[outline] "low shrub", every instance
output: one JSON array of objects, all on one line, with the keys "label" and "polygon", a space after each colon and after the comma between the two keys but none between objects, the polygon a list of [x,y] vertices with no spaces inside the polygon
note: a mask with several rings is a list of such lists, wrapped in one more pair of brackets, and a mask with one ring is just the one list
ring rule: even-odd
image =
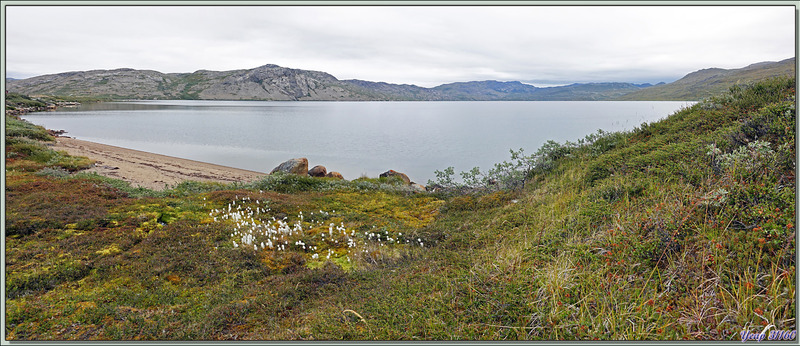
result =
[{"label": "low shrub", "polygon": [[6,284],[6,295],[7,299],[14,299],[40,291],[44,291],[52,289],[63,282],[79,280],[89,274],[92,268],[89,263],[82,261],[66,261],[50,267],[41,269],[34,273],[18,275],[10,275]]},{"label": "low shrub", "polygon": [[6,142],[8,145],[9,138],[22,137],[28,138],[33,140],[46,141],[53,141],[54,139],[52,135],[50,135],[46,129],[40,126],[32,124],[15,116],[6,115]]},{"label": "low shrub", "polygon": [[[563,160],[581,156],[596,157],[615,148],[625,145],[630,135],[623,132],[605,132],[599,129],[596,133],[590,134],[581,139],[577,143],[568,141],[563,144],[550,140],[546,142],[532,155],[524,155],[524,149],[520,147],[519,151],[510,150],[511,160],[498,163],[490,170],[482,173],[478,166],[467,172],[460,172],[461,181],[456,181],[453,167],[449,167],[442,171],[435,171],[436,180],[428,180],[429,187],[453,194],[475,193],[479,194],[503,190],[520,191],[524,189],[528,181],[537,176],[542,176],[553,173]],[[594,177],[591,181],[607,177],[612,173],[606,170],[607,164],[603,164],[601,168],[597,165],[589,169],[595,171],[589,174]]]},{"label": "low shrub", "polygon": [[15,105],[21,107],[45,107],[46,103],[42,102],[41,100],[35,99],[29,96],[13,92],[6,93],[5,99],[6,105]]}]

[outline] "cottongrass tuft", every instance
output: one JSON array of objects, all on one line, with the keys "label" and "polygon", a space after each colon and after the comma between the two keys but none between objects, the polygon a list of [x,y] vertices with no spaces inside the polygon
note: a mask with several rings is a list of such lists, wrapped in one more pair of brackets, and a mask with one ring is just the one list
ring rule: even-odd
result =
[{"label": "cottongrass tuft", "polygon": [[385,229],[377,229],[373,226],[373,232],[358,232],[354,229],[348,229],[344,222],[334,223],[328,219],[335,211],[330,212],[322,210],[305,214],[301,211],[292,219],[286,216],[276,218],[269,206],[269,201],[246,197],[238,198],[219,209],[210,210],[209,216],[214,222],[231,224],[232,228],[229,234],[233,248],[249,249],[256,251],[293,251],[301,253],[311,262],[332,260],[337,263],[350,264],[352,255],[359,253],[372,253],[376,246],[381,247],[396,245],[417,245],[424,247],[422,238],[407,239],[399,235],[395,236]]}]

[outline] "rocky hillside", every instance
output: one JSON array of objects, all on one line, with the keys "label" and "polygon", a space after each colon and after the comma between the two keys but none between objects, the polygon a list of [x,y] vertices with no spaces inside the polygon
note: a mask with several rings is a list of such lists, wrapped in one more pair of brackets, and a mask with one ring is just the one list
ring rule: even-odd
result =
[{"label": "rocky hillside", "polygon": [[757,63],[738,69],[730,69],[712,68],[699,70],[688,74],[684,77],[672,83],[654,86],[626,94],[618,99],[623,100],[699,100],[725,92],[732,86],[736,84],[753,82],[779,76],[796,76],[796,58],[790,58],[777,62],[765,62]]},{"label": "rocky hillside", "polygon": [[195,99],[218,100],[305,100],[334,101],[399,100],[444,101],[479,100],[483,101],[512,100],[546,101],[553,100],[698,100],[725,91],[733,84],[760,80],[770,77],[795,74],[795,58],[776,62],[762,62],[739,69],[726,70],[715,68],[696,71],[673,83],[656,85],[624,83],[581,83],[562,86],[541,88],[519,82],[477,81],[450,83],[431,88],[425,88],[414,85],[356,80],[340,80],[330,74],[324,72],[287,68],[275,65],[266,65],[251,69],[224,71],[201,70],[191,73],[162,73],[157,71],[126,69],[69,72],[7,81],[8,91],[29,95],[45,95],[75,98],[83,97],[117,99]]},{"label": "rocky hillside", "polygon": [[433,88],[357,80],[342,80],[323,72],[286,68],[275,65],[265,65],[254,69],[225,71],[200,70],[193,73],[162,73],[157,71],[125,69],[70,72],[9,81],[7,85],[10,91],[30,95],[55,95],[69,97],[88,97],[118,99],[197,99],[220,100],[426,100],[432,101],[447,100],[605,100],[640,89],[644,86],[627,83],[604,83],[578,84],[547,88],[540,88],[518,82],[478,81],[445,84]]},{"label": "rocky hillside", "polygon": [[274,65],[266,65],[249,70],[217,71],[200,70],[193,73],[163,73],[155,71],[126,69],[81,71],[40,76],[27,79],[12,81],[8,83],[9,90],[31,95],[51,95],[87,97],[105,97],[119,99],[219,99],[244,100],[364,100],[373,98],[356,91],[327,73],[284,68]]}]

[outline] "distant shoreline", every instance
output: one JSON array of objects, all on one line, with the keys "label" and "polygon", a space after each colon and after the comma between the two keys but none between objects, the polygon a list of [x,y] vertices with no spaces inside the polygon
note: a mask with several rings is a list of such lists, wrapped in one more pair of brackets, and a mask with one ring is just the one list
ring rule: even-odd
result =
[{"label": "distant shoreline", "polygon": [[227,183],[238,182],[250,182],[267,175],[267,173],[253,171],[163,155],[65,137],[57,137],[55,144],[48,144],[53,150],[64,151],[73,156],[84,156],[96,161],[94,166],[84,172],[95,173],[103,176],[120,179],[128,182],[135,187],[143,187],[155,190],[161,190],[186,180]]}]

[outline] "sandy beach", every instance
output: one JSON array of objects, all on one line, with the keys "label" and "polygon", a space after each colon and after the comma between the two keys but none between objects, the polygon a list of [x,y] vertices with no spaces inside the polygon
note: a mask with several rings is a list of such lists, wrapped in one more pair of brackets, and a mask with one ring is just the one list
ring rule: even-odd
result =
[{"label": "sandy beach", "polygon": [[84,156],[96,161],[95,166],[87,170],[105,176],[121,179],[129,182],[134,186],[139,186],[161,191],[166,187],[188,180],[221,182],[225,183],[253,181],[268,174],[168,156],[64,137],[57,137],[55,143],[50,145],[54,150],[63,151],[75,156]]}]

